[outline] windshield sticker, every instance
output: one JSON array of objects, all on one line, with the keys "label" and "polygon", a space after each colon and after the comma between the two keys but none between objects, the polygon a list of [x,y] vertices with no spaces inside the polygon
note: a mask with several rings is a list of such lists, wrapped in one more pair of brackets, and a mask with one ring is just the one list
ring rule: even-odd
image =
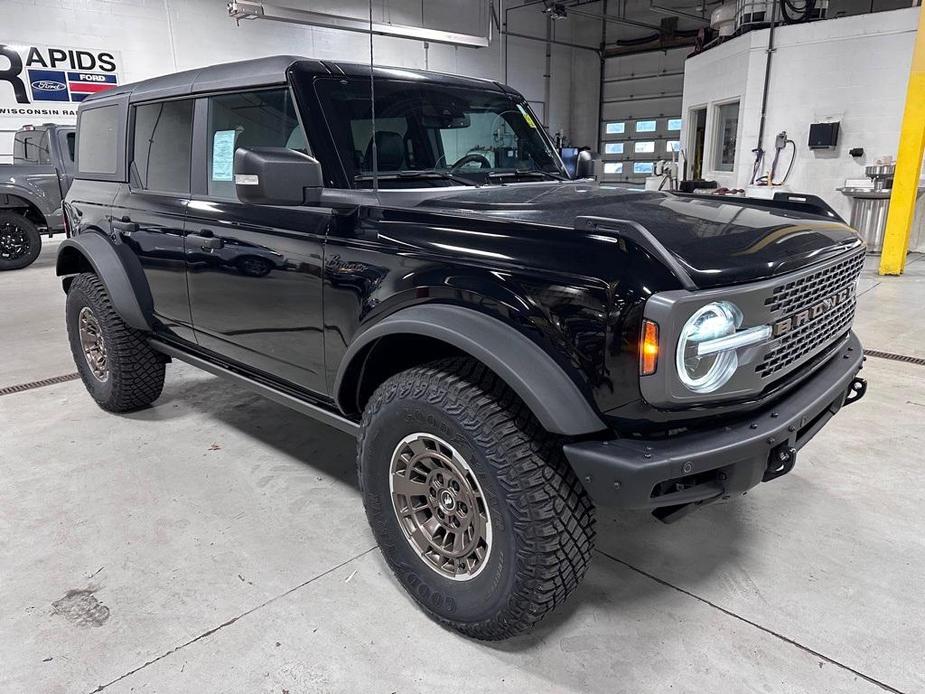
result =
[{"label": "windshield sticker", "polygon": [[536,130],[536,126],[535,122],[528,112],[523,108],[523,106],[518,104],[518,108],[525,120],[529,127]]},{"label": "windshield sticker", "polygon": [[213,139],[212,168],[212,181],[233,181],[233,163],[234,149],[236,130],[221,130],[215,132]]}]

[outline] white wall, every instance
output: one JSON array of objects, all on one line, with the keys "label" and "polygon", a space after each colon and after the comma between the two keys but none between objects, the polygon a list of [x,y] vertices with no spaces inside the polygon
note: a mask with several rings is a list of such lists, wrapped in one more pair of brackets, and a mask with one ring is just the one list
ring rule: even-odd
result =
[{"label": "white wall", "polygon": [[[369,35],[262,20],[242,22],[238,27],[225,13],[225,0],[0,0],[0,43],[27,45],[35,43],[121,52],[123,81],[133,81],[189,68],[268,55],[289,53],[323,59],[364,62],[369,58]],[[596,140],[599,61],[595,53],[561,46],[552,46],[551,96],[546,122],[551,133],[562,130],[574,141],[593,144]],[[376,36],[374,42],[376,64],[421,68],[504,81],[503,42],[495,31],[493,44],[485,49],[462,48],[432,43],[427,49],[421,41]],[[461,0],[375,0],[374,19],[420,26],[423,5],[425,27],[478,34],[486,24],[475,14],[481,3]],[[544,101],[545,43],[509,37],[507,81],[533,103]],[[555,24],[556,39],[595,46],[599,41],[599,28],[572,18]],[[368,4],[362,0],[337,1],[293,0],[281,4],[360,17],[367,16]],[[545,37],[545,24],[537,7],[511,12],[511,30]],[[0,133],[0,156],[11,153],[11,133]]]},{"label": "white wall", "polygon": [[[850,201],[835,189],[844,185],[846,178],[864,178],[864,166],[883,156],[896,154],[919,8],[910,8],[781,27],[776,31],[763,147],[767,151],[765,169],[769,168],[776,134],[784,129],[797,145],[797,157],[792,173],[783,189],[819,195],[847,219],[850,213]],[[690,150],[689,113],[692,108],[709,105],[703,176],[729,187],[745,188],[750,182],[758,133],[769,30],[750,32],[686,60],[682,111],[685,117],[684,148]],[[741,99],[735,171],[730,173],[713,171],[714,104],[732,99]],[[832,150],[810,150],[807,145],[810,123],[840,120],[839,146]],[[864,158],[852,158],[848,151],[859,146],[865,150]],[[785,169],[789,151],[780,158]]]}]

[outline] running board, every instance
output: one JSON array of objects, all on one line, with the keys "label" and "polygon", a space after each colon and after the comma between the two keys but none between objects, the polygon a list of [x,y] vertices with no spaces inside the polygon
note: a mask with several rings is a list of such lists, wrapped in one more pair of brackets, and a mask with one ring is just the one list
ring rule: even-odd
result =
[{"label": "running board", "polygon": [[333,412],[235,371],[184,351],[157,339],[150,339],[149,344],[157,351],[190,364],[205,371],[237,383],[267,398],[301,413],[352,436],[358,436],[359,424]]}]

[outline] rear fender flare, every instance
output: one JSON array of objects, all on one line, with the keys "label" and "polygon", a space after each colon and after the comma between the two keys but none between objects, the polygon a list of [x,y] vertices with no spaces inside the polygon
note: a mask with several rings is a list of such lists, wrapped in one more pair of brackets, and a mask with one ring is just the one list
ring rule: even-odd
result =
[{"label": "rear fender flare", "polygon": [[481,362],[498,376],[521,398],[548,432],[576,436],[605,430],[606,426],[601,420],[577,385],[559,364],[538,345],[517,330],[497,319],[471,309],[445,304],[427,304],[402,309],[383,319],[360,334],[350,345],[339,367],[334,386],[334,394],[342,411],[351,394],[344,392],[345,375],[356,366],[355,359],[364,360],[363,351],[378,339],[395,334],[412,334],[433,338],[449,344]]},{"label": "rear fender flare", "polygon": [[153,312],[153,299],[140,263],[131,251],[121,244],[113,244],[101,233],[88,230],[62,242],[59,247],[56,265],[56,274],[60,277],[80,273],[85,267],[81,261],[85,260],[104,284],[114,309],[127,324],[136,329],[150,332],[152,328]]}]

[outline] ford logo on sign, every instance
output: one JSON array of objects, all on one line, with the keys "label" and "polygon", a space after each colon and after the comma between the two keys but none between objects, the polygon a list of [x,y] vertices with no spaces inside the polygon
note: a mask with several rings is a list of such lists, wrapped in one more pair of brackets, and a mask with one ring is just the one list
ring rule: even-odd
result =
[{"label": "ford logo on sign", "polygon": [[47,91],[61,91],[66,89],[66,85],[60,82],[48,80],[33,81],[31,85],[34,90]]}]

